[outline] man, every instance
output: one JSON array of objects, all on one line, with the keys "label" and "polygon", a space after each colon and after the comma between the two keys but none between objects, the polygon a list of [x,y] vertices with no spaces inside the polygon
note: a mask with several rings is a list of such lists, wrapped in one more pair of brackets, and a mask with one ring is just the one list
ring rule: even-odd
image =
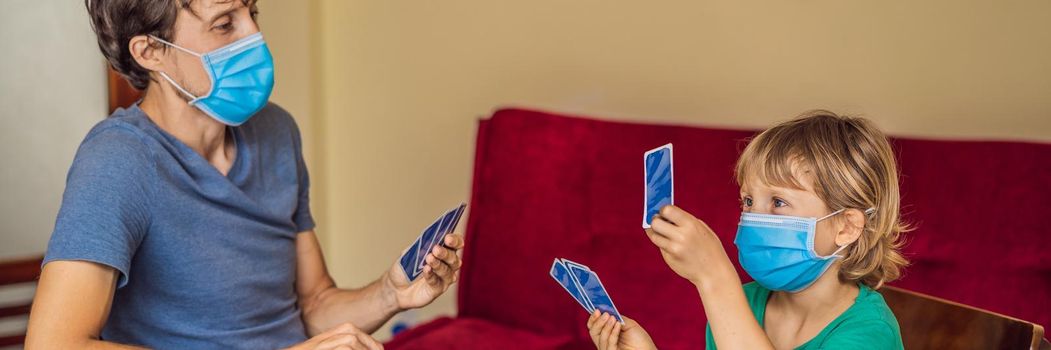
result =
[{"label": "man", "polygon": [[399,311],[427,305],[456,282],[462,238],[453,234],[427,255],[423,275],[411,283],[396,263],[377,280],[359,289],[338,289],[327,272],[315,234],[308,198],[309,181],[302,156],[298,129],[287,112],[267,101],[273,85],[273,61],[256,24],[255,0],[86,0],[99,45],[111,66],[145,94],[137,105],[118,111],[91,130],[82,143],[68,175],[62,206],[48,248],[29,323],[26,345],[29,349],[119,349],[139,347],[185,349],[228,348],[373,349],[382,346],[368,335]]}]

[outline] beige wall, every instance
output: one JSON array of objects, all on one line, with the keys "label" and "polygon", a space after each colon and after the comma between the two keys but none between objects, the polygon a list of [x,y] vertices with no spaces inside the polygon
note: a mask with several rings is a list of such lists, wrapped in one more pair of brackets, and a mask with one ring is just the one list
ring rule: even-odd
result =
[{"label": "beige wall", "polygon": [[66,174],[80,141],[92,126],[107,115],[107,100],[104,62],[90,28],[82,1],[72,0],[52,1],[0,0],[0,163],[0,248],[0,259],[41,254],[45,249],[60,205]]},{"label": "beige wall", "polygon": [[[289,88],[282,76],[275,101],[294,100],[310,113],[314,142],[314,206],[330,268],[340,285],[359,285],[378,276],[438,212],[468,197],[476,120],[500,106],[516,105],[638,121],[758,128],[814,107],[870,116],[892,134],[947,138],[1051,140],[1051,1],[705,1],[687,0],[665,1],[499,1],[315,0],[306,2],[263,2],[264,31],[273,39],[287,24],[300,40],[306,27],[310,39],[286,43],[291,47],[311,46],[307,53],[290,54],[286,47],[275,47],[280,76],[288,63],[310,65],[310,80]],[[420,318],[454,311],[452,293],[421,313]]]},{"label": "beige wall", "polygon": [[[47,1],[25,0],[2,0],[0,4],[0,165],[0,260],[38,255],[44,252],[59,208],[66,175],[78,145],[90,128],[105,117],[107,102],[104,63],[90,29],[81,0]],[[10,305],[31,299],[34,292],[32,283],[0,288],[0,305]],[[25,330],[26,317],[0,318],[0,334],[13,334]]]}]

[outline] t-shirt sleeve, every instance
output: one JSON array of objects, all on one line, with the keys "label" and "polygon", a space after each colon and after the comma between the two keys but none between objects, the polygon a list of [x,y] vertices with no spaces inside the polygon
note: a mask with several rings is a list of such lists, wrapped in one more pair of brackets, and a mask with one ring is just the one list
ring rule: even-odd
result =
[{"label": "t-shirt sleeve", "polygon": [[296,227],[296,232],[303,232],[315,228],[315,223],[310,208],[310,199],[309,195],[310,183],[307,167],[303,156],[303,152],[301,134],[298,127],[294,121],[290,118],[293,131],[294,152],[295,152],[298,181],[298,203],[293,217],[293,221]]},{"label": "t-shirt sleeve", "polygon": [[150,221],[150,182],[156,170],[151,154],[138,134],[118,126],[110,126],[92,131],[82,143],[68,173],[61,206],[43,263],[62,260],[89,261],[112,267],[120,272],[118,289],[128,283],[131,261],[148,228]]},{"label": "t-shirt sleeve", "polygon": [[820,349],[859,349],[892,350],[903,349],[902,341],[900,337],[891,325],[882,320],[873,319],[871,320],[860,320],[852,322],[845,322],[839,325],[822,343]]}]

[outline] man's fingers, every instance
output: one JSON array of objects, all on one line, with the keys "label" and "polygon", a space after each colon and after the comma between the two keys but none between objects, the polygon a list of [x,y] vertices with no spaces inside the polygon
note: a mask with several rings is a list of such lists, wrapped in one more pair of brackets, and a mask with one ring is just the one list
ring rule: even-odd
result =
[{"label": "man's fingers", "polygon": [[433,255],[439,259],[444,263],[454,270],[459,269],[460,262],[460,258],[455,252],[449,248],[438,246],[436,246],[433,251]]},{"label": "man's fingers", "polygon": [[464,242],[463,235],[457,234],[450,234],[445,236],[444,240],[443,245],[454,250],[458,250],[464,247]]},{"label": "man's fingers", "polygon": [[448,270],[448,266],[432,254],[426,257],[426,261],[427,265],[431,267],[432,271],[439,275]]}]

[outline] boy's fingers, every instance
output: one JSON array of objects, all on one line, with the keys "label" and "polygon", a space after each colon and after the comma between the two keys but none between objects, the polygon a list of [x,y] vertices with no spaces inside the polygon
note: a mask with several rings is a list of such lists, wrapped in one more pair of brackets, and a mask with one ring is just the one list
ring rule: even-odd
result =
[{"label": "boy's fingers", "polygon": [[612,333],[609,341],[609,345],[608,350],[616,350],[619,343],[619,338],[621,331],[621,326],[620,322],[615,322],[613,330],[612,328]]},{"label": "boy's fingers", "polygon": [[691,214],[674,205],[668,205],[661,208],[660,215],[672,223],[679,224],[686,222],[694,218]]},{"label": "boy's fingers", "polygon": [[675,240],[678,236],[678,227],[662,218],[658,218],[651,223],[651,230],[656,233],[660,235]]}]

